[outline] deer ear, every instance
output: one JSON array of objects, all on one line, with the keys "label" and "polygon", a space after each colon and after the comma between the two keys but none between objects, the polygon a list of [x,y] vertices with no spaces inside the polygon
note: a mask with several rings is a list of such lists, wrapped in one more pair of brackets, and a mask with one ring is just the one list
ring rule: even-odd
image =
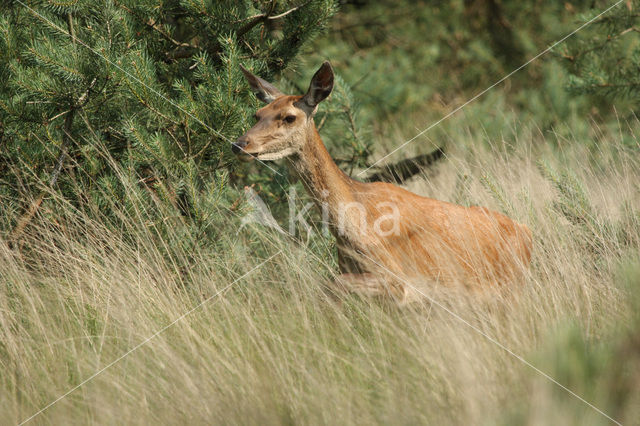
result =
[{"label": "deer ear", "polygon": [[274,86],[261,78],[256,76],[240,65],[240,67],[248,82],[252,90],[258,99],[267,104],[279,97],[284,95]]},{"label": "deer ear", "polygon": [[334,80],[334,74],[331,66],[329,62],[325,61],[320,68],[314,75],[312,79],[307,93],[298,101],[294,105],[305,111],[307,115],[311,116],[315,113],[317,105],[327,97],[332,91]]}]

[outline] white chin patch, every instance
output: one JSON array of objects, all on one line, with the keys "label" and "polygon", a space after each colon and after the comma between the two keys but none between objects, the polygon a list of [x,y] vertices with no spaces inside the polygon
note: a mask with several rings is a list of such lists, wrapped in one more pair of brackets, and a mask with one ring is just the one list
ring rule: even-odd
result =
[{"label": "white chin patch", "polygon": [[296,151],[292,148],[288,148],[278,152],[258,154],[256,157],[260,160],[265,161],[272,161],[284,158],[289,156],[295,152]]}]

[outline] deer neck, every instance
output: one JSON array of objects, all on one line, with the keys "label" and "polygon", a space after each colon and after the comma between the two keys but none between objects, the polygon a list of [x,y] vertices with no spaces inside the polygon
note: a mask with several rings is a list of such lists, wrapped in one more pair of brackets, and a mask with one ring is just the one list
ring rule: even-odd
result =
[{"label": "deer neck", "polygon": [[306,138],[299,153],[291,158],[291,165],[316,203],[320,208],[324,204],[329,210],[330,214],[336,214],[341,203],[348,203],[354,201],[354,186],[358,183],[342,172],[330,156],[313,122],[312,122],[306,133]]}]

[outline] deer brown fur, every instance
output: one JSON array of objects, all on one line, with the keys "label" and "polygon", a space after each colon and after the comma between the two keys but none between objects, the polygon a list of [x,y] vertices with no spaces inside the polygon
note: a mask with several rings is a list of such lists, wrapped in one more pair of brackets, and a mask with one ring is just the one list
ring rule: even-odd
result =
[{"label": "deer brown fur", "polygon": [[330,229],[337,241],[341,277],[335,282],[349,290],[370,295],[388,295],[405,302],[419,295],[424,285],[458,283],[475,288],[498,283],[506,283],[521,275],[530,263],[532,236],[528,228],[499,213],[480,207],[466,207],[420,196],[392,184],[380,182],[365,183],[353,179],[340,170],[328,153],[312,119],[318,104],[329,95],[333,86],[333,71],[326,61],[312,79],[309,90],[304,96],[287,96],[267,82],[243,69],[253,91],[266,105],[256,113],[257,123],[233,145],[234,152],[261,160],[287,159],[318,206],[325,211]]}]

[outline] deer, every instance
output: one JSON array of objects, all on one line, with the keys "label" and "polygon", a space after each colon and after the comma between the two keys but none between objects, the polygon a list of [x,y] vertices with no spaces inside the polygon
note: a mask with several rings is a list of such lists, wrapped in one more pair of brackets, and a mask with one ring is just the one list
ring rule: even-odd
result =
[{"label": "deer", "polygon": [[420,297],[429,288],[459,284],[471,289],[502,285],[523,276],[531,261],[532,233],[526,225],[518,223],[503,214],[478,206],[467,207],[421,196],[388,182],[361,182],[345,174],[331,158],[314,123],[314,116],[320,103],[330,95],[334,82],[334,72],[329,62],[325,61],[313,76],[306,95],[284,95],[275,86],[240,66],[256,98],[266,105],[255,112],[255,124],[232,144],[232,152],[246,160],[274,161],[284,159],[323,213],[323,217],[336,240],[340,273],[333,282],[339,289],[367,296],[391,297],[400,303],[407,303]]}]

